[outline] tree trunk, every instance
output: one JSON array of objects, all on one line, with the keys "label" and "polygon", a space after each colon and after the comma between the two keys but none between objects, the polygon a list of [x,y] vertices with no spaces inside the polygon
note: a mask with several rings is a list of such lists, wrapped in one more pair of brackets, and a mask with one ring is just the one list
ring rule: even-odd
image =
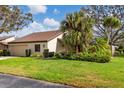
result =
[{"label": "tree trunk", "polygon": [[112,28],[110,27],[106,30],[108,30],[107,33],[107,44],[110,46],[111,56],[113,56],[112,47]]},{"label": "tree trunk", "polygon": [[113,56],[113,52],[112,45],[113,47],[112,40],[112,28],[110,28],[110,40],[111,52],[111,56]]},{"label": "tree trunk", "polygon": [[80,47],[76,46],[76,53],[79,53],[79,48]]},{"label": "tree trunk", "polygon": [[111,56],[113,56],[113,53],[112,44],[110,44],[111,52]]},{"label": "tree trunk", "polygon": [[111,32],[110,34],[111,31],[109,27],[107,30],[107,44],[110,45],[110,38]]}]

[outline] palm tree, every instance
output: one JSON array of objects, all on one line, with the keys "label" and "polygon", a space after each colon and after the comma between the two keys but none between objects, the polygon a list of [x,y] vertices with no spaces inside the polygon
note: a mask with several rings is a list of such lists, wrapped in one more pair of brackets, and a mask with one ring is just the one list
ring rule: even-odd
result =
[{"label": "palm tree", "polygon": [[87,47],[88,47],[89,43],[91,40],[93,35],[92,34],[93,19],[92,19],[88,16],[86,15],[81,11],[77,12],[75,12],[67,15],[65,20],[61,22],[61,30],[64,32],[63,39],[65,43],[68,47],[68,49],[75,50],[76,53],[81,52],[82,52],[86,51]]},{"label": "palm tree", "polygon": [[105,17],[104,21],[103,22],[104,28],[105,26],[107,30],[105,34],[106,34],[107,44],[109,44],[111,48],[111,55],[112,53],[112,47],[114,39],[113,37],[116,37],[117,35],[118,34],[114,33],[114,30],[119,28],[121,26],[121,22],[118,18],[114,17]]}]

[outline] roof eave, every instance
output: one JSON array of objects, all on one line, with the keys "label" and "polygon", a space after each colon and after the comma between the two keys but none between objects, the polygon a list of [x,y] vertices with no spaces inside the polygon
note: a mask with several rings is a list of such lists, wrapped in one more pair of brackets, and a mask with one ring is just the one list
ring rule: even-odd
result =
[{"label": "roof eave", "polygon": [[45,40],[43,41],[33,41],[21,42],[10,42],[7,44],[11,44],[24,43],[35,43],[44,42],[48,42]]}]

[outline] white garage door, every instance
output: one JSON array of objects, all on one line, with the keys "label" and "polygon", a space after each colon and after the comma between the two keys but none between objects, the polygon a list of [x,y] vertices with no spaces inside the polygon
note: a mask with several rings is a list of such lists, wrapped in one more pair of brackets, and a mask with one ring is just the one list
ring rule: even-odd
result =
[{"label": "white garage door", "polygon": [[29,48],[26,46],[28,45],[10,45],[9,47],[11,55],[14,56],[25,56],[25,49]]}]

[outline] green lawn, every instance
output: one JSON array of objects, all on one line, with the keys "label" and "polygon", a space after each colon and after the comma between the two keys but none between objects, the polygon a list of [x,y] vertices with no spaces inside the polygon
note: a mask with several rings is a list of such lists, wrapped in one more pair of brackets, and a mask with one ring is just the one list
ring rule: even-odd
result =
[{"label": "green lawn", "polygon": [[21,57],[23,58],[16,58],[4,60],[0,60],[0,72],[3,73],[7,73],[17,75],[34,78],[36,79],[43,80],[65,84],[77,87],[124,87],[124,57],[117,57],[112,59],[112,62],[108,63],[99,63],[87,62],[79,61],[61,60],[46,60],[31,58]]}]

